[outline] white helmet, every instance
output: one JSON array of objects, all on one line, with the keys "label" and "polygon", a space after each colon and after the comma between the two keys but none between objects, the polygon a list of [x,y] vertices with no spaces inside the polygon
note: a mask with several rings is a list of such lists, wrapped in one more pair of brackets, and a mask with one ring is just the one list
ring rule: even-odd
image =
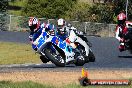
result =
[{"label": "white helmet", "polygon": [[57,20],[57,25],[60,26],[64,26],[65,24],[65,20],[61,18]]}]

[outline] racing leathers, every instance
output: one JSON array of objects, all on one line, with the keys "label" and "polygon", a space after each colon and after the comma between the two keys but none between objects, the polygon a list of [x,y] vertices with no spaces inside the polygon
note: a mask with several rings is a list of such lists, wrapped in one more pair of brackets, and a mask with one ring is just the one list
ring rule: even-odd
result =
[{"label": "racing leathers", "polygon": [[37,48],[35,43],[33,42],[41,35],[42,31],[45,31],[49,24],[43,23],[34,31],[31,31],[29,37],[29,39],[32,45],[32,47],[36,52],[37,50]]},{"label": "racing leathers", "polygon": [[31,31],[29,37],[29,39],[32,45],[32,47],[36,52],[37,50],[36,44],[34,44],[34,42],[41,34],[43,29],[44,28],[40,26],[37,30],[38,31]]},{"label": "racing leathers", "polygon": [[67,42],[71,44],[75,42],[77,42],[81,44],[83,46],[84,46],[86,54],[87,57],[89,54],[89,47],[87,43],[85,42],[87,41],[85,41],[81,38],[78,36],[82,33],[80,32],[78,32],[76,28],[72,26],[73,27],[69,27],[65,26],[61,29],[66,33],[62,36],[62,39],[67,41]]},{"label": "racing leathers", "polygon": [[124,37],[126,30],[127,29],[125,25],[126,25],[125,20],[126,22],[126,14],[125,16],[124,12],[120,11],[122,12],[117,16],[118,25],[117,23],[116,32],[116,38],[118,39],[120,43],[119,48],[120,51],[124,51],[125,50],[124,41],[125,41]]},{"label": "racing leathers", "polygon": [[119,41],[120,45],[119,46],[120,53],[121,52],[125,50],[124,42],[125,44],[125,37],[127,33],[128,30],[126,26],[118,25],[117,24],[116,31],[116,37]]}]

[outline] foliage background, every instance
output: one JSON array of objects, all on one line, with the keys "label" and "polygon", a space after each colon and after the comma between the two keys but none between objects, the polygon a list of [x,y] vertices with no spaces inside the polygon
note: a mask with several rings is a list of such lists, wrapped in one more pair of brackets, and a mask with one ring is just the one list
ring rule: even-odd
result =
[{"label": "foliage background", "polygon": [[6,23],[7,25],[7,20],[6,15],[7,17],[7,11],[8,1],[6,0],[1,0],[0,3],[0,30],[6,30],[7,27]]},{"label": "foliage background", "polygon": [[[47,18],[54,19],[60,18],[62,17],[68,20],[72,20],[83,21],[97,22],[108,23],[116,23],[116,17],[119,13],[121,10],[125,10],[126,6],[126,0],[100,0],[104,2],[102,3],[98,3],[100,2],[94,3],[90,3],[89,0],[86,1],[82,0],[11,0],[11,2],[9,2],[9,6],[13,6],[20,7],[19,9],[11,10],[9,10],[9,13],[18,15],[27,16],[34,16],[49,19]],[[129,1],[128,8],[128,20],[132,20],[132,0],[127,0]]]}]

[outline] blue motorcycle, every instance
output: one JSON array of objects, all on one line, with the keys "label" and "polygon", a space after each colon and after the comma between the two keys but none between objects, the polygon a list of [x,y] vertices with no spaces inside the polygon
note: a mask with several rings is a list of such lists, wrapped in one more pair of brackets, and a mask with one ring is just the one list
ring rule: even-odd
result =
[{"label": "blue motorcycle", "polygon": [[37,53],[39,53],[41,55],[40,58],[41,59],[43,63],[45,63],[49,61],[50,61],[56,65],[57,66],[64,66],[67,64],[65,63],[69,61],[66,61],[71,59],[75,60],[74,59],[75,52],[74,54],[72,47],[70,46],[64,41],[57,36],[49,34],[48,32],[42,32],[40,36],[35,40],[32,46],[34,47],[32,48],[37,47]]},{"label": "blue motorcycle", "polygon": [[53,35],[50,33],[45,31],[43,32],[42,32],[40,36],[35,40],[32,46],[33,48],[36,47],[37,49],[37,53],[41,54],[40,55],[40,59],[41,59],[43,63],[48,63],[46,62],[50,61],[56,65],[57,66],[59,66],[64,67],[64,66],[72,63],[78,66],[83,66],[84,64],[89,62],[89,58],[86,59],[84,56],[83,48],[82,50],[81,48],[82,46],[78,44],[72,43],[72,45],[70,45],[70,44],[65,41],[67,40],[62,40],[59,36],[55,35]]}]

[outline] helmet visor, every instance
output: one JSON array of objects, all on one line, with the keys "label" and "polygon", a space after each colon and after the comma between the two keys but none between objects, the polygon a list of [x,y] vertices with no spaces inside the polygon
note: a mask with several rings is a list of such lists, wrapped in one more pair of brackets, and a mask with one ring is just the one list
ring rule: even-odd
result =
[{"label": "helmet visor", "polygon": [[35,31],[33,30],[37,28],[37,24],[33,25],[28,27],[31,29],[29,30],[33,31]]}]

